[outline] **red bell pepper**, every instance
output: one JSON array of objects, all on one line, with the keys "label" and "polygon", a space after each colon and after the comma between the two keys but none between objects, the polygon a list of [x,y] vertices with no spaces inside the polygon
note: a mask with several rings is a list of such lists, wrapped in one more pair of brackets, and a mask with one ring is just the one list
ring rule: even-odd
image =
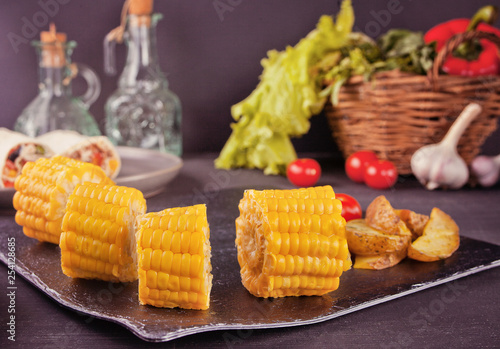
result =
[{"label": "red bell pepper", "polygon": [[[451,54],[447,58],[442,66],[442,70],[448,74],[453,75],[471,76],[488,75],[495,75],[500,74],[500,59],[497,46],[493,43],[486,39],[479,40],[479,45],[468,42],[461,45]],[[446,43],[450,38],[457,34],[473,30],[488,32],[493,33],[500,37],[500,30],[489,25],[494,22],[497,16],[497,9],[493,6],[485,6],[479,10],[471,20],[467,19],[455,19],[440,24],[432,28],[425,34],[424,39],[426,43],[436,42],[436,50],[439,51]]]}]

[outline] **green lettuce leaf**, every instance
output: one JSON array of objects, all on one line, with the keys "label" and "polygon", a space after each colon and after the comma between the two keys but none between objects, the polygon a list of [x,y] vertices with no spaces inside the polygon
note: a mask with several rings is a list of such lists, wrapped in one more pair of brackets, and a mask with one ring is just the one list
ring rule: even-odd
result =
[{"label": "green lettuce leaf", "polygon": [[320,94],[322,82],[318,74],[312,74],[311,70],[328,52],[336,50],[346,45],[354,22],[354,14],[350,0],[344,0],[335,22],[331,16],[322,15],[315,29],[293,47],[289,46],[283,51],[270,50],[265,58],[261,62],[263,69],[259,83],[248,97],[231,107],[231,115],[236,122],[231,124],[232,133],[215,162],[217,168],[228,169],[240,167],[263,169],[265,174],[285,174],[287,164],[298,157],[289,137],[300,137],[309,131],[311,116],[317,114],[323,109],[326,98]]}]

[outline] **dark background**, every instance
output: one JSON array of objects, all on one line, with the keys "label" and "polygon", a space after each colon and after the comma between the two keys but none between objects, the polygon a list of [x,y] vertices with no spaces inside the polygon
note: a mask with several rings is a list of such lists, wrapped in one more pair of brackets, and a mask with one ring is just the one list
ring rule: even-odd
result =
[{"label": "dark background", "polygon": [[[155,10],[165,16],[158,26],[158,47],[161,67],[168,77],[171,89],[179,95],[183,106],[183,132],[185,153],[209,151],[219,152],[230,134],[230,107],[250,94],[257,83],[262,69],[260,61],[270,49],[282,50],[288,45],[294,45],[313,28],[322,14],[337,14],[341,1],[327,0],[206,0],[202,1],[168,0],[156,0]],[[107,33],[118,25],[123,0],[96,1],[74,0],[1,0],[0,8],[0,126],[12,128],[15,120],[22,110],[37,94],[37,63],[34,50],[27,42],[34,39],[23,34],[23,27],[29,23],[36,28],[36,39],[41,30],[48,30],[48,21],[54,21],[59,31],[67,33],[69,39],[79,44],[72,57],[74,61],[90,65],[101,76],[102,90],[100,97],[90,110],[102,127],[104,114],[103,107],[107,97],[115,90],[118,77],[105,76],[103,70],[103,39]],[[469,17],[481,6],[488,4],[500,5],[500,1],[437,0],[363,0],[353,0],[356,18],[355,29],[376,37],[391,28],[404,28],[425,31],[440,22],[459,17]],[[315,151],[338,151],[332,139],[324,115],[314,116],[310,132],[301,139],[293,140],[298,152]],[[500,131],[497,130],[485,143],[482,152],[491,155],[500,153]],[[126,52],[122,44],[117,50],[118,72],[122,69]],[[9,40],[9,33],[17,34],[27,41],[14,47]],[[74,87],[76,95],[84,89],[77,79]],[[227,5],[226,11],[217,13],[215,4]],[[388,10],[391,6],[399,12],[391,14]]]}]

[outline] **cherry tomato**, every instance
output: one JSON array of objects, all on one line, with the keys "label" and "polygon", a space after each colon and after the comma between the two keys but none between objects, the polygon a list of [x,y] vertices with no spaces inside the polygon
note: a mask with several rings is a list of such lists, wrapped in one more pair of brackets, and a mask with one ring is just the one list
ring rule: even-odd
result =
[{"label": "cherry tomato", "polygon": [[364,181],[365,170],[369,163],[378,160],[378,159],[375,153],[371,151],[359,151],[350,155],[347,159],[345,163],[345,170],[348,177],[352,180],[359,183],[363,183]]},{"label": "cherry tomato", "polygon": [[320,178],[321,174],[321,168],[319,164],[316,160],[308,158],[304,158],[300,159],[297,159],[291,162],[287,167],[287,176],[290,182],[295,185],[301,187],[307,187],[314,186]]},{"label": "cherry tomato", "polygon": [[341,214],[345,219],[346,221],[350,221],[350,220],[362,218],[362,210],[360,205],[358,201],[353,197],[347,194],[340,193],[336,193],[334,196],[342,202],[342,210]]},{"label": "cherry tomato", "polygon": [[376,189],[386,189],[392,187],[396,182],[398,177],[398,173],[396,168],[394,164],[390,161],[386,160],[378,160],[369,164],[365,171],[365,183],[370,187]]}]

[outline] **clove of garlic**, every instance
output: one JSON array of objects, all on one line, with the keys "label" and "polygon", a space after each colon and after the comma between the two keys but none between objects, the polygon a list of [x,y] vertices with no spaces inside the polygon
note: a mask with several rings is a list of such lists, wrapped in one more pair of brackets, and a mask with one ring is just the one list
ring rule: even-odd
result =
[{"label": "clove of garlic", "polygon": [[468,168],[464,160],[458,154],[454,148],[439,143],[433,145],[421,147],[412,157],[411,162],[412,171],[417,178],[427,189],[432,190],[439,188],[450,189],[458,189],[462,187],[467,183],[469,176]]},{"label": "clove of garlic", "polygon": [[474,176],[480,185],[484,187],[488,187],[492,186],[496,184],[499,178],[500,174],[500,154],[495,157],[485,156],[479,156],[474,159],[471,164],[471,171]]},{"label": "clove of garlic", "polygon": [[473,119],[479,115],[482,109],[481,106],[475,103],[471,103],[466,107],[455,121],[445,136],[439,143],[423,146],[414,153],[411,159],[411,165],[412,171],[415,176],[427,189],[432,190],[439,188],[452,189],[459,189],[467,183],[469,176],[469,171],[467,165],[457,152],[457,147],[458,141],[465,130]]}]

